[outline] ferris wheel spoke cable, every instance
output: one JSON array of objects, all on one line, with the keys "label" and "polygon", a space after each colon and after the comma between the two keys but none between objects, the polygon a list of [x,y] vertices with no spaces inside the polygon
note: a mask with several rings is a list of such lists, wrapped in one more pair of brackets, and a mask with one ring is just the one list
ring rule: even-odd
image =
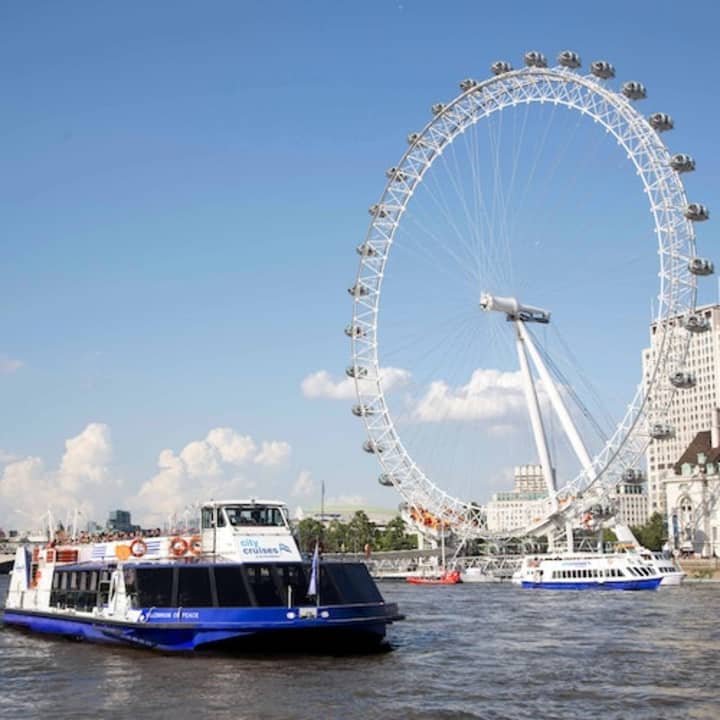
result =
[{"label": "ferris wheel spoke cable", "polygon": [[460,179],[462,175],[458,161],[456,150],[456,143],[451,144],[449,153],[452,163],[448,160],[448,153],[444,153],[440,159],[444,163],[452,185],[462,206],[463,211],[467,224],[467,237],[463,237],[462,240],[464,246],[468,252],[468,256],[473,260],[477,271],[477,277],[480,277],[480,256],[477,250],[476,240],[482,231],[477,216],[471,213],[467,197],[460,184]]},{"label": "ferris wheel spoke cable", "polygon": [[[423,237],[424,256],[430,267],[443,268],[442,258],[445,254],[452,259],[459,270],[468,282],[473,283],[478,281],[472,270],[472,266],[477,264],[469,256],[463,257],[455,251],[453,244],[445,237],[439,236],[436,231],[431,228],[431,222],[426,220],[416,212],[407,214],[407,220],[421,235],[414,234],[412,239],[418,240]],[[426,191],[445,218],[449,215],[446,205],[438,194],[436,194],[427,186]],[[419,249],[409,243],[402,243],[402,240],[410,237],[404,233],[397,241],[410,252],[414,252]],[[448,221],[447,229],[452,230],[455,235],[460,235],[460,231],[454,222]],[[473,252],[468,247],[468,252]]]},{"label": "ferris wheel spoke cable", "polygon": [[553,330],[555,337],[560,344],[573,367],[576,369],[576,373],[590,395],[595,401],[602,415],[607,427],[611,428],[616,425],[616,421],[612,416],[604,402],[600,394],[592,383],[575,356],[570,346],[561,333],[557,325],[553,325]]},{"label": "ferris wheel spoke cable", "polygon": [[561,384],[568,397],[572,400],[583,416],[587,419],[602,441],[607,442],[608,438],[607,434],[581,399],[575,390],[571,382],[567,379],[553,359],[547,352],[540,342],[539,344],[530,329],[526,329],[536,342],[536,347],[546,365],[552,374]]}]

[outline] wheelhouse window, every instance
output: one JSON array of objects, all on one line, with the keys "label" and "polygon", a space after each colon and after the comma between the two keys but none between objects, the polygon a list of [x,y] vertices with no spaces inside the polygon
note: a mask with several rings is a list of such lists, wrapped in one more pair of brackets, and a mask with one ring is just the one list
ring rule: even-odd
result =
[{"label": "wheelhouse window", "polygon": [[232,505],[224,507],[224,511],[231,526],[260,526],[285,527],[285,520],[281,509],[277,507],[250,505]]}]

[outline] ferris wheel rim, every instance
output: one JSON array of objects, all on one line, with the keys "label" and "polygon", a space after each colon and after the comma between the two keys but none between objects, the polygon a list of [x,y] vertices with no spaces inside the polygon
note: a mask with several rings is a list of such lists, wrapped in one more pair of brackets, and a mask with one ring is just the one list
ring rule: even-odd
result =
[{"label": "ferris wheel rim", "polygon": [[[695,304],[695,277],[687,270],[688,260],[695,257],[695,239],[691,221],[681,214],[688,203],[683,184],[669,165],[670,153],[657,132],[623,94],[610,90],[593,75],[581,75],[565,67],[551,67],[529,67],[507,72],[471,85],[446,105],[441,106],[422,131],[409,136],[409,146],[397,166],[389,171],[387,182],[378,203],[371,208],[372,219],[365,240],[358,250],[361,256],[353,292],[354,302],[351,330],[352,364],[347,373],[354,378],[359,411],[369,439],[365,448],[377,455],[385,475],[411,506],[431,506],[440,517],[454,517],[471,525],[483,525],[482,509],[450,495],[430,479],[417,464],[403,444],[386,403],[378,355],[377,328],[384,268],[400,221],[417,188],[441,153],[469,128],[494,113],[522,103],[553,102],[587,115],[616,138],[640,176],[649,199],[658,241],[658,254],[660,259],[657,325],[662,329],[661,350],[653,366],[650,388],[639,385],[624,417],[605,447],[592,460],[601,466],[599,476],[614,462],[627,462],[627,449],[635,456],[646,439],[642,425],[649,392],[665,370],[670,360],[678,364],[686,352],[687,338],[678,340],[680,330],[662,320],[693,311]],[[556,493],[565,496],[588,489],[582,473]],[[664,244],[672,222],[674,245]],[[662,224],[660,215],[669,218]],[[483,100],[472,103],[481,94]]]}]

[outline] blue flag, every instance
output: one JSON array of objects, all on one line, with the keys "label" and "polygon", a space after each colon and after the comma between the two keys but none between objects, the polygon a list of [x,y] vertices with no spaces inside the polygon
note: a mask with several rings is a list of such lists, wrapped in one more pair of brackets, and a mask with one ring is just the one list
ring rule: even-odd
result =
[{"label": "blue flag", "polygon": [[317,596],[317,590],[319,566],[319,543],[317,540],[316,543],[311,566],[311,572],[307,594],[309,596]]}]

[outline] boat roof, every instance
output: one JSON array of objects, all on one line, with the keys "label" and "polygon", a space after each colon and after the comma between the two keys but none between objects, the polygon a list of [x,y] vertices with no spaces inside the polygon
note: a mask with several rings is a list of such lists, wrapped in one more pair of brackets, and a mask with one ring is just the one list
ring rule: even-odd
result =
[{"label": "boat roof", "polygon": [[229,505],[251,505],[268,506],[285,507],[286,503],[278,500],[274,500],[251,498],[245,498],[243,499],[209,500],[202,503],[202,507],[217,507]]}]

